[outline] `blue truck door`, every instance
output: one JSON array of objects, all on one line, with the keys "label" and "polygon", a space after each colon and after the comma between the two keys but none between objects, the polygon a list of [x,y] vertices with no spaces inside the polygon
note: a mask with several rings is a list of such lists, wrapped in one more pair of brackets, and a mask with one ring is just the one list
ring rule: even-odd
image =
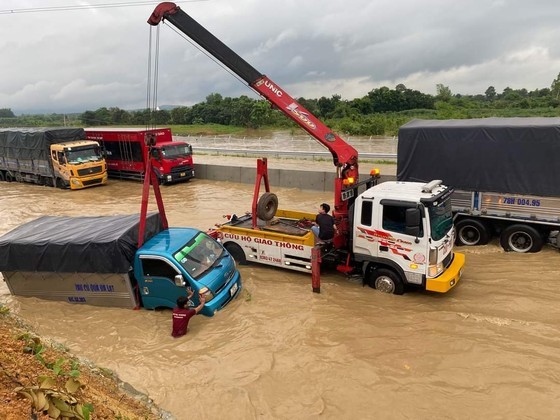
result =
[{"label": "blue truck door", "polygon": [[186,286],[190,286],[187,279],[185,279],[185,287],[180,287],[175,284],[175,276],[182,273],[165,258],[154,256],[141,256],[139,260],[141,265],[141,278],[138,278],[141,299],[144,307],[148,309],[154,309],[160,307],[165,307],[174,308],[176,305],[176,299],[182,295],[187,296]]}]

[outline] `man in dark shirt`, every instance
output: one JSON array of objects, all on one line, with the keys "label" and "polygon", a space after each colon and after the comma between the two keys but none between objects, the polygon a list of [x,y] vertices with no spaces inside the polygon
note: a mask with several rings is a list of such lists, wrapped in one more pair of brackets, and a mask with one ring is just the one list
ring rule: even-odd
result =
[{"label": "man in dark shirt", "polygon": [[204,306],[205,302],[205,295],[199,295],[200,304],[194,308],[184,308],[193,294],[192,290],[188,288],[189,296],[180,296],[177,300],[177,307],[173,310],[172,321],[172,337],[179,337],[187,334],[188,323],[192,317],[200,312]]},{"label": "man in dark shirt", "polygon": [[330,207],[327,203],[322,203],[319,208],[319,212],[316,217],[315,224],[311,229],[315,235],[319,240],[319,242],[330,241],[334,236],[336,228],[333,217],[327,213],[330,211]]}]

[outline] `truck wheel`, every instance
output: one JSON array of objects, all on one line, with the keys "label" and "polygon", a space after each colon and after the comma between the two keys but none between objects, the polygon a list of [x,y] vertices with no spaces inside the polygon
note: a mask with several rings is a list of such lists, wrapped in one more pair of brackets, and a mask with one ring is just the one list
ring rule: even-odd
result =
[{"label": "truck wheel", "polygon": [[402,295],[404,292],[404,286],[398,275],[393,271],[389,269],[380,268],[382,269],[373,270],[370,275],[369,282],[370,287],[374,288],[381,292],[386,293],[398,295]]},{"label": "truck wheel", "polygon": [[8,182],[13,182],[14,180],[13,176],[9,173],[6,173],[5,177],[5,181]]},{"label": "truck wheel", "polygon": [[512,251],[521,253],[525,253],[529,252],[533,253],[541,250],[544,243],[542,236],[536,229],[531,226],[522,224],[515,224],[509,226],[502,231],[500,238],[500,243],[505,251]]},{"label": "truck wheel", "polygon": [[235,243],[231,242],[224,244],[225,249],[229,252],[236,262],[241,265],[245,265],[247,264],[247,260],[244,252],[240,246]]},{"label": "truck wheel", "polygon": [[4,181],[4,176],[3,172],[0,171],[0,181]]},{"label": "truck wheel", "polygon": [[278,206],[278,198],[274,193],[266,192],[259,199],[257,205],[257,217],[265,221],[268,221],[272,219],[276,213]]},{"label": "truck wheel", "polygon": [[484,245],[488,243],[491,236],[488,228],[485,223],[475,219],[462,219],[456,223],[456,230],[457,234],[456,243],[459,245],[465,245],[469,246]]}]

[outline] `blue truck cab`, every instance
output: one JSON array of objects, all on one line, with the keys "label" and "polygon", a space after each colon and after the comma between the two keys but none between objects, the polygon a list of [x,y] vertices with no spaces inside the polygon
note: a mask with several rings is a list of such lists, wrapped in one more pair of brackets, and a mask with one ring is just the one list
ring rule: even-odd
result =
[{"label": "blue truck cab", "polygon": [[210,317],[220,310],[239,294],[242,287],[241,277],[233,258],[223,246],[205,233],[193,228],[169,228],[158,233],[146,242],[136,253],[134,259],[134,273],[143,307],[150,309],[162,307],[175,308],[178,296],[188,296],[187,290],[189,286],[194,293],[191,304],[199,305],[199,294],[206,295],[206,302],[200,313]]}]

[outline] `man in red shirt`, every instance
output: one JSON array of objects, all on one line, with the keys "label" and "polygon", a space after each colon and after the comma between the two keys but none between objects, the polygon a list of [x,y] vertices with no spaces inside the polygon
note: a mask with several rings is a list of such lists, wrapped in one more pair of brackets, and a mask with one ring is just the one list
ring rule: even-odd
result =
[{"label": "man in red shirt", "polygon": [[205,295],[199,295],[200,304],[194,308],[184,308],[193,294],[192,290],[189,287],[189,296],[180,296],[177,300],[177,307],[173,310],[172,321],[172,337],[179,337],[187,334],[188,323],[192,317],[200,312],[204,306],[205,302]]}]

